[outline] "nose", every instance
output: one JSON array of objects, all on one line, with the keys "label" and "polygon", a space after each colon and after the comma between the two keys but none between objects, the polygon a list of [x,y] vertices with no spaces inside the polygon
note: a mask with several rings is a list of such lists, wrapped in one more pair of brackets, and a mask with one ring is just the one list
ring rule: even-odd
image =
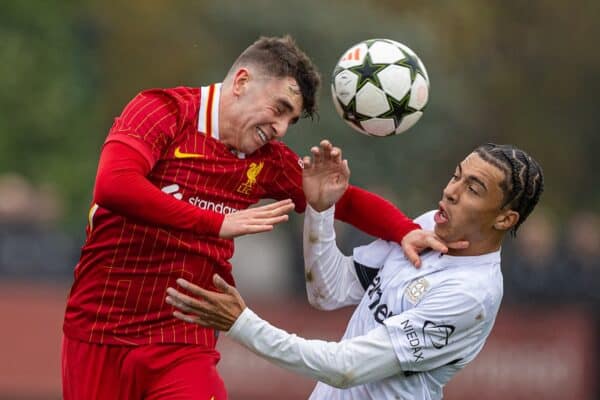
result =
[{"label": "nose", "polygon": [[280,119],[273,124],[273,129],[275,134],[275,138],[279,139],[283,137],[286,133],[289,126],[289,124],[286,120]]},{"label": "nose", "polygon": [[455,204],[458,200],[460,193],[459,194],[460,188],[459,190],[460,185],[454,181],[450,181],[444,189],[443,192],[443,196],[445,200],[452,204]]}]

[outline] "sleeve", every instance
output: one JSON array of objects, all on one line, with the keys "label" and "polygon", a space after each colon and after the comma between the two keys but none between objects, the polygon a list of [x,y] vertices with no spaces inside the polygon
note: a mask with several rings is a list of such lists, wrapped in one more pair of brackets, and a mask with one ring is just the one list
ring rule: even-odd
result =
[{"label": "sleeve", "polygon": [[271,325],[260,318],[247,307],[227,333],[229,337],[243,345],[258,355],[281,367],[307,376],[338,388],[345,388],[379,380],[402,372],[393,350],[393,346],[385,327],[381,326],[364,335],[339,342],[328,342],[320,340],[307,340],[286,332]]},{"label": "sleeve", "polygon": [[336,204],[336,218],[342,221],[350,224],[364,232],[369,234],[375,237],[400,244],[402,240],[407,233],[420,227],[404,214],[390,202],[375,194],[354,186],[350,186],[339,201]]},{"label": "sleeve", "polygon": [[354,249],[353,254],[354,265],[357,276],[364,290],[366,290],[383,266],[394,245],[393,243],[379,239],[367,245],[358,247]]},{"label": "sleeve", "polygon": [[354,257],[346,256],[337,248],[333,217],[335,206],[320,213],[308,205],[305,214],[303,239],[307,296],[310,304],[319,309],[330,310],[359,303],[366,289],[382,267],[392,248],[392,243],[380,240],[354,250]]},{"label": "sleeve", "polygon": [[416,307],[403,313],[391,317],[385,320],[384,324],[390,336],[399,362],[405,374],[431,370],[446,365],[458,363],[478,347],[485,319],[485,311],[481,303],[467,293],[457,282],[433,289],[426,295]]},{"label": "sleeve", "polygon": [[94,192],[94,203],[120,215],[141,220],[148,223],[180,230],[192,231],[198,234],[206,234],[214,236],[218,236],[224,217],[224,215],[195,207],[166,194],[152,184],[146,177],[150,169],[144,157],[135,149],[119,141],[106,143],[100,157]]},{"label": "sleeve", "polygon": [[358,304],[363,296],[364,290],[354,268],[352,257],[344,256],[336,245],[336,236],[333,223],[334,206],[320,213],[316,211],[309,205],[306,210],[304,222],[303,241],[306,288],[309,302],[313,307],[324,310],[330,310],[353,304]]},{"label": "sleeve", "polygon": [[151,169],[167,147],[172,141],[181,127],[180,125],[185,118],[188,111],[187,106],[181,114],[176,99],[164,90],[154,89],[142,92],[135,97],[124,109],[120,116],[116,118],[114,123],[106,139],[105,143],[116,141],[129,145],[143,155]]}]

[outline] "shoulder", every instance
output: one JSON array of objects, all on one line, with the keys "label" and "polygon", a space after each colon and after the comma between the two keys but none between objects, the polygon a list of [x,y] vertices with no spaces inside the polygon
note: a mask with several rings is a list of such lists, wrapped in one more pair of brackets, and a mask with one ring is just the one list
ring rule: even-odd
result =
[{"label": "shoulder", "polygon": [[134,99],[134,101],[142,101],[148,103],[153,103],[157,108],[163,105],[168,104],[177,108],[198,106],[199,102],[199,89],[187,87],[177,87],[175,88],[154,88],[145,90],[139,93]]},{"label": "shoulder", "polygon": [[381,268],[384,264],[390,254],[394,249],[399,247],[396,243],[378,239],[366,245],[357,247],[353,249],[353,257],[354,261],[362,265],[373,268]]},{"label": "shoulder", "polygon": [[503,281],[499,263],[484,263],[479,265],[470,265],[452,268],[441,271],[437,277],[431,277],[439,282],[436,283],[454,295],[459,295],[467,299],[471,299],[479,304],[488,311],[492,311],[499,307],[503,293]]},{"label": "shoulder", "polygon": [[438,210],[432,210],[422,214],[414,219],[414,222],[418,224],[422,227],[422,229],[431,231],[435,228],[434,216],[437,211]]}]

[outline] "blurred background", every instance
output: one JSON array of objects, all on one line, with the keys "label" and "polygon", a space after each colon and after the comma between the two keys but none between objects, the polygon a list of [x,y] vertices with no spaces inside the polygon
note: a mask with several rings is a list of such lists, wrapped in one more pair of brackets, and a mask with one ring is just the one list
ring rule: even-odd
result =
[{"label": "blurred background", "polygon": [[[598,399],[600,274],[600,182],[598,178],[600,58],[595,42],[600,36],[600,1],[532,1],[426,0],[418,2],[337,0],[176,1],[159,0],[20,1],[0,1],[0,399],[60,399],[60,346],[63,309],[81,244],[101,145],[113,119],[137,92],[151,87],[198,86],[220,81],[237,55],[260,35],[291,34],[319,67],[324,77],[319,120],[302,122],[288,133],[284,141],[301,156],[324,137],[341,146],[350,162],[353,183],[382,194],[412,217],[434,208],[457,162],[483,142],[511,143],[528,151],[544,168],[547,187],[539,205],[515,240],[506,241],[503,251],[505,295],[495,329],[481,355],[446,387],[446,399]],[[328,88],[329,75],[342,52],[357,41],[381,36],[405,43],[418,53],[427,67],[431,81],[430,101],[421,122],[402,136],[378,139],[352,132],[335,114]],[[294,216],[289,223],[268,234],[239,239],[233,263],[240,290],[252,307],[275,324],[310,338],[339,339],[351,310],[326,313],[309,309],[304,294],[301,251],[302,216]],[[304,399],[315,383],[272,366],[223,337],[219,345],[223,357],[219,367],[233,399]],[[340,247],[347,251],[372,239],[343,224],[337,227]]]}]

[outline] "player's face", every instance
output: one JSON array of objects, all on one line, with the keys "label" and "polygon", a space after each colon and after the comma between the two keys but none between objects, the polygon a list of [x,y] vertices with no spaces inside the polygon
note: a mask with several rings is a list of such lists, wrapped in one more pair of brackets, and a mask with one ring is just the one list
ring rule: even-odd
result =
[{"label": "player's face", "polygon": [[502,170],[484,160],[477,153],[472,153],[459,164],[443,192],[442,199],[439,204],[440,208],[434,217],[435,223],[435,233],[448,242],[459,240],[467,240],[471,244],[467,250],[472,254],[476,254],[491,251],[498,247],[504,232],[512,226],[518,218],[514,211],[502,209],[504,194],[500,186],[505,177]]},{"label": "player's face", "polygon": [[236,103],[236,119],[233,126],[236,138],[233,147],[240,151],[249,155],[267,143],[282,138],[286,133],[289,127],[297,122],[302,110],[302,98],[300,89],[295,79],[290,77],[276,78],[259,76],[248,74],[245,78],[238,81],[238,93]]}]

